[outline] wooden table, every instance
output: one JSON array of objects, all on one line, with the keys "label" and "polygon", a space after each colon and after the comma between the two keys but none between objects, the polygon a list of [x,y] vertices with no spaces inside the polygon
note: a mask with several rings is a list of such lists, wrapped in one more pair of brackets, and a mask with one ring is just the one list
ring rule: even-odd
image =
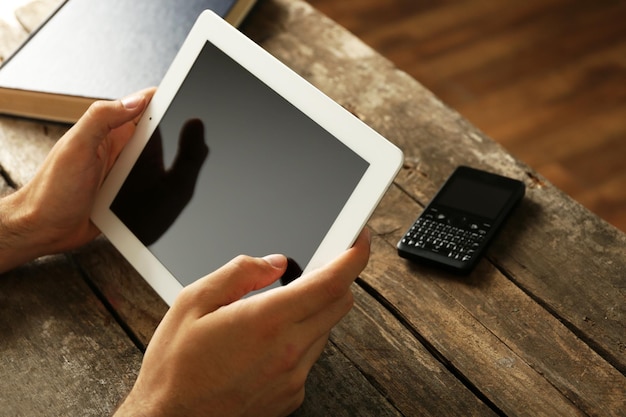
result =
[{"label": "wooden table", "polygon": [[[262,0],[241,29],[261,45],[405,151],[406,160],[403,169],[368,224],[374,235],[371,262],[353,288],[356,301],[353,311],[333,330],[330,343],[309,377],[306,402],[296,416],[465,416],[469,415],[626,416],[626,235],[591,214],[493,142],[415,81],[302,0]],[[74,253],[44,258],[0,276],[0,416],[106,415],[130,389],[140,366],[142,351],[167,308],[108,243],[102,239]],[[396,256],[395,243],[450,172],[459,164],[477,166],[523,180],[528,188],[526,198],[492,246],[486,258],[469,277],[457,277],[431,268],[410,263]],[[0,117],[0,192],[5,193],[25,183],[67,127]],[[13,29],[0,25],[1,52],[16,45]]]}]

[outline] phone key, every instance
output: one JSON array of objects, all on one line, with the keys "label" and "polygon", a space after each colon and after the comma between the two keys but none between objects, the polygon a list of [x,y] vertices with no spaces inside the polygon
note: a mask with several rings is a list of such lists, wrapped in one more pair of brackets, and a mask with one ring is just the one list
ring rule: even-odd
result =
[{"label": "phone key", "polygon": [[473,258],[475,252],[480,246],[479,242],[486,236],[490,226],[489,224],[480,224],[472,223],[467,225],[463,228],[452,225],[448,216],[438,211],[432,211],[417,219],[402,239],[402,243],[410,247],[421,248],[435,253],[439,253],[451,259],[467,262]]}]

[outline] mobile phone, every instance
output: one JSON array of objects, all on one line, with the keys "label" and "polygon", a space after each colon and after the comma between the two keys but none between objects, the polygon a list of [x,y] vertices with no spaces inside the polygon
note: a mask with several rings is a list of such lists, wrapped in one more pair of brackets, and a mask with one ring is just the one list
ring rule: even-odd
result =
[{"label": "mobile phone", "polygon": [[520,181],[492,173],[465,166],[459,166],[452,174],[398,243],[397,248],[399,256],[410,260],[434,263],[460,273],[470,273],[503,223],[515,207],[523,198],[526,186]]}]

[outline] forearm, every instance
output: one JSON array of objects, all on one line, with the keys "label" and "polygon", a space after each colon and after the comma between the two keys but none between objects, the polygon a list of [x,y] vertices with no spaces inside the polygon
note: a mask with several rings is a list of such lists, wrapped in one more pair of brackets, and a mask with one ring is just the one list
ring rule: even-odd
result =
[{"label": "forearm", "polygon": [[0,199],[0,273],[4,272],[36,258],[45,253],[40,253],[41,247],[31,226],[33,214],[30,210],[27,204],[24,204],[23,197],[20,192],[16,192]]}]

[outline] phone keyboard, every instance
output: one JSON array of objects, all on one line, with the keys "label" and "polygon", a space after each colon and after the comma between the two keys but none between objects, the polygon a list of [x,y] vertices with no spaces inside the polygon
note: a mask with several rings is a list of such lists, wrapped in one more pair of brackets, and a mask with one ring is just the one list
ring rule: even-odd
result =
[{"label": "phone keyboard", "polygon": [[407,232],[401,241],[406,246],[418,248],[440,254],[449,258],[463,262],[469,262],[477,251],[491,226],[485,223],[468,222],[466,218],[454,219],[435,210],[433,213],[427,213],[419,218]]}]

